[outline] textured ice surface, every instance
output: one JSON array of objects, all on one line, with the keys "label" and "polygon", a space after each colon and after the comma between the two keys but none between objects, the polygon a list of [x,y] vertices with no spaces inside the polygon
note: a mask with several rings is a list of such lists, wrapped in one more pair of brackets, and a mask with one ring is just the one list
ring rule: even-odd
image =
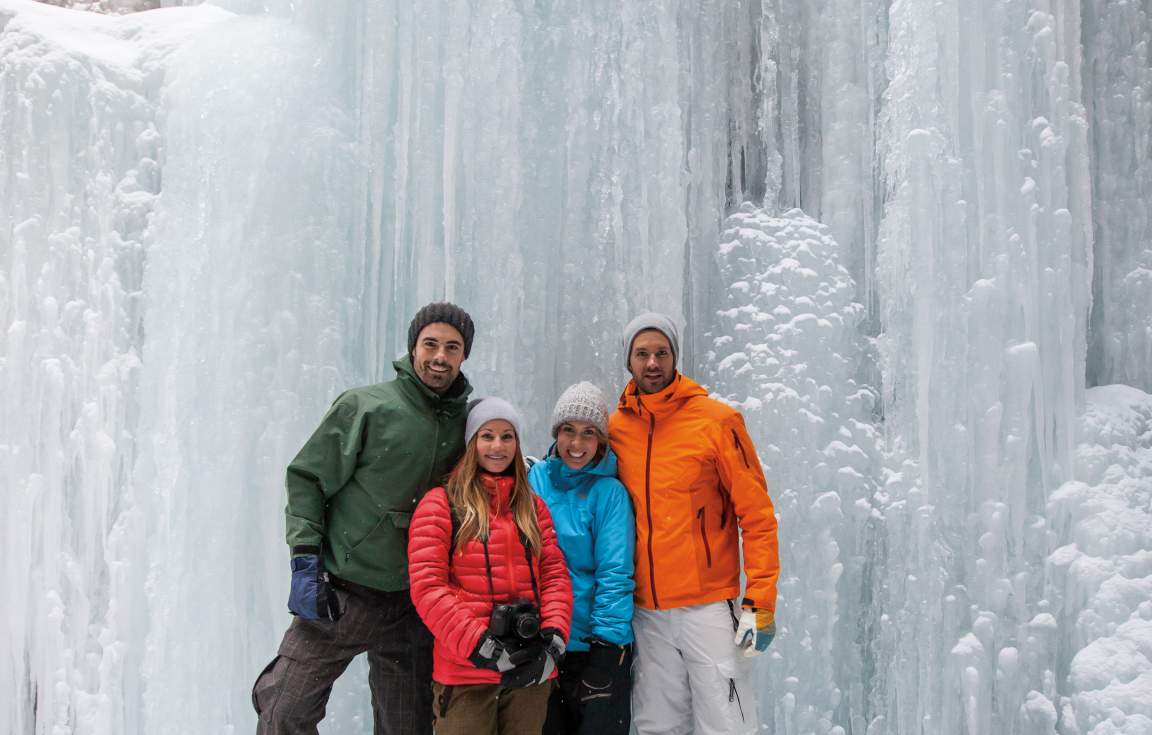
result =
[{"label": "textured ice surface", "polygon": [[864,674],[856,640],[863,622],[851,612],[870,591],[861,589],[862,529],[876,522],[872,507],[880,466],[878,433],[872,422],[876,393],[855,381],[867,351],[858,327],[865,309],[854,301],[855,284],[841,262],[841,249],[826,227],[794,209],[775,217],[746,205],[726,220],[717,255],[721,277],[729,285],[711,330],[712,348],[706,359],[712,367],[709,383],[720,398],[741,409],[767,471],[773,499],[783,523],[780,530],[782,576],[779,583],[778,634],[770,653],[771,664],[759,669],[766,690],[779,698],[772,714],[765,708],[765,720],[773,732],[826,732],[838,721],[837,712],[860,697],[858,678]]},{"label": "textured ice surface", "polygon": [[1071,654],[1068,695],[1076,726],[1082,733],[1147,733],[1152,725],[1152,396],[1132,387],[1115,385],[1089,389],[1085,411],[1079,422],[1075,477],[1055,492],[1048,503],[1053,527],[1064,531],[1061,537],[1066,543],[1050,554],[1054,598],[1061,600],[1061,613]]},{"label": "textured ice surface", "polygon": [[[647,0],[394,2],[243,0],[115,18],[0,0],[0,485],[5,511],[0,517],[0,731],[19,733],[214,733],[252,730],[248,689],[287,625],[282,468],[340,388],[387,376],[415,306],[445,296],[468,306],[480,329],[468,372],[482,393],[503,393],[525,407],[530,452],[547,446],[544,420],[561,387],[587,377],[613,394],[625,381],[617,331],[637,309],[657,308],[684,319],[684,367],[746,413],[781,515],[780,639],[758,667],[765,730],[798,735],[1149,733],[1148,396],[1132,387],[1084,388],[1100,381],[1152,385],[1148,309],[1149,11],[1147,2],[1003,0],[828,0],[818,3]],[[324,732],[370,731],[364,666],[358,661],[336,688]]]}]

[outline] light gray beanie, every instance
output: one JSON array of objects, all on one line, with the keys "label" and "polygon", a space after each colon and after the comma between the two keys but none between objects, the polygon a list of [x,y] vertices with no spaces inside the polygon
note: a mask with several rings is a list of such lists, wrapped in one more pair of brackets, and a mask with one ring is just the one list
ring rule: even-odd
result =
[{"label": "light gray beanie", "polygon": [[556,403],[552,417],[552,427],[551,432],[554,439],[557,435],[559,428],[565,422],[576,420],[589,422],[596,426],[603,436],[608,436],[608,409],[603,395],[599,388],[590,382],[582,381],[565,389]]},{"label": "light gray beanie", "polygon": [[622,345],[623,345],[626,367],[630,367],[630,355],[633,341],[640,332],[651,329],[658,330],[668,338],[673,354],[674,368],[678,362],[680,352],[678,330],[674,321],[669,316],[654,312],[646,312],[634,318],[624,329]]},{"label": "light gray beanie", "polygon": [[503,419],[512,424],[518,440],[522,438],[522,417],[515,407],[505,400],[495,397],[487,397],[472,401],[469,405],[469,411],[466,422],[465,439],[465,444],[469,443],[473,437],[484,424],[495,419]]}]

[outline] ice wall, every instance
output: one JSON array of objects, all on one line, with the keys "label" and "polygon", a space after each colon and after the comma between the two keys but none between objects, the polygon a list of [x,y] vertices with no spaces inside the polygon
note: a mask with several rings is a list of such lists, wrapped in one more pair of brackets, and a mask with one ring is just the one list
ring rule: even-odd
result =
[{"label": "ice wall", "polygon": [[[646,307],[693,315],[710,287],[711,252],[727,199],[729,129],[754,121],[747,71],[751,56],[747,9],[725,1],[620,3],[555,1],[546,3],[467,2],[375,3],[364,13],[351,44],[363,155],[370,170],[355,205],[363,207],[362,224],[353,241],[364,243],[370,280],[364,297],[370,316],[363,335],[378,374],[401,345],[410,314],[422,301],[441,296],[467,303],[482,331],[468,371],[485,389],[501,392],[529,406],[533,423],[557,389],[584,376],[614,391],[624,380],[615,337],[632,312]],[[739,130],[736,139],[753,144],[755,130]],[[744,67],[733,65],[733,52],[747,59]],[[691,331],[686,352],[695,356]]]},{"label": "ice wall", "polygon": [[[480,328],[468,372],[481,392],[509,395],[529,414],[528,449],[545,449],[544,419],[561,387],[588,377],[612,393],[625,382],[618,329],[637,309],[664,309],[685,320],[685,366],[746,412],[781,514],[783,571],[779,642],[760,667],[762,720],[770,733],[1141,733],[1144,564],[1152,543],[1139,518],[1113,532],[1120,506],[1147,491],[1142,393],[1091,391],[1083,413],[1085,379],[1149,385],[1146,309],[1147,4],[1013,0],[684,1],[396,2],[245,0],[113,19],[0,0],[0,361],[0,484],[3,489],[0,675],[0,729],[15,732],[220,732],[252,728],[248,689],[287,623],[282,468],[341,387],[387,377],[413,308],[436,297],[467,305]],[[369,730],[363,668],[358,663],[336,689],[325,732]],[[1119,685],[1099,679],[1101,654],[1128,656]]]}]

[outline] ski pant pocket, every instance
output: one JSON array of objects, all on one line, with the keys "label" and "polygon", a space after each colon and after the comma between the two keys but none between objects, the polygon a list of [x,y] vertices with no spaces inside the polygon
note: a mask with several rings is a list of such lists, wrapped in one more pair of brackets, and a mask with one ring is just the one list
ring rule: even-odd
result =
[{"label": "ski pant pocket", "polygon": [[450,685],[444,685],[437,683],[433,683],[433,688],[435,708],[435,716],[438,718],[443,718],[447,716],[448,710],[451,703],[454,688]]},{"label": "ski pant pocket", "polygon": [[716,661],[718,704],[723,713],[723,718],[726,722],[728,733],[755,733],[758,729],[758,721],[755,698],[750,689],[752,674],[751,660],[730,659]]},{"label": "ski pant pocket", "polygon": [[251,694],[252,705],[257,715],[261,716],[273,708],[279,696],[286,673],[293,663],[293,660],[283,655],[277,655],[262,671],[254,683]]}]

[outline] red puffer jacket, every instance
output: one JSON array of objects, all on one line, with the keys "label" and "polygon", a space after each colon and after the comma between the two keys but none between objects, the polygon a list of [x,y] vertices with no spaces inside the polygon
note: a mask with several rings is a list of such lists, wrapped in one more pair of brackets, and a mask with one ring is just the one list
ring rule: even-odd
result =
[{"label": "red puffer jacket", "polygon": [[[445,488],[434,488],[423,497],[412,518],[408,543],[410,592],[417,611],[434,636],[434,680],[445,685],[500,683],[500,673],[475,667],[468,659],[487,629],[493,605],[482,543],[474,539],[457,547],[449,560],[452,520]],[[488,489],[495,511],[491,517],[488,549],[492,567],[492,587],[498,604],[535,599],[525,551],[507,504],[515,478],[485,474],[480,476]],[[569,633],[572,604],[571,583],[547,507],[540,498],[532,494],[542,538],[542,553],[533,559],[540,598],[541,629],[556,628],[566,640]]]}]

